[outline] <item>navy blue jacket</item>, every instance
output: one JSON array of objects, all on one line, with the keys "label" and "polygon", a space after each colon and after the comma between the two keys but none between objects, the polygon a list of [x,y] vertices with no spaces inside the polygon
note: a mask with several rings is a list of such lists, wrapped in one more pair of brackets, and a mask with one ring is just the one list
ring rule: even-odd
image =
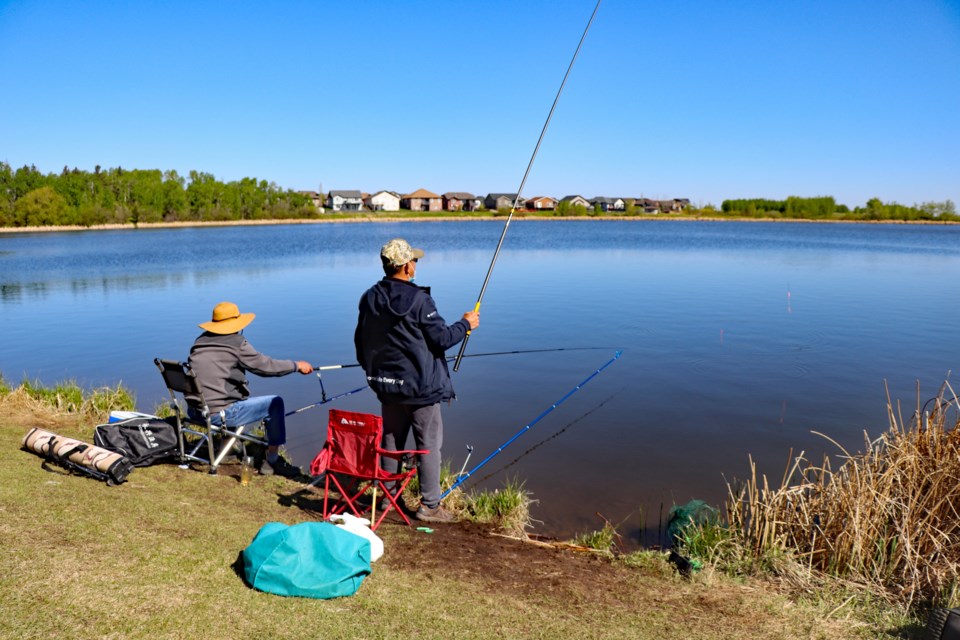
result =
[{"label": "navy blue jacket", "polygon": [[448,326],[437,311],[435,302],[426,290],[412,283],[387,277],[377,283],[365,292],[360,301],[358,322],[354,337],[357,359],[367,376],[368,383],[382,403],[427,405],[453,398],[454,393],[444,352],[461,341],[470,327],[468,322],[462,319]]}]

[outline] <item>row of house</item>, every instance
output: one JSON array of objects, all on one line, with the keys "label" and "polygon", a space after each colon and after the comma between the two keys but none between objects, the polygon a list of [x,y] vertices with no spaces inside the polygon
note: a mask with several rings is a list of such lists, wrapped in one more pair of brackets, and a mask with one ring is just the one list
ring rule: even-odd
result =
[{"label": "row of house", "polygon": [[[516,210],[543,211],[556,210],[562,202],[568,203],[571,208],[581,206],[589,210],[599,210],[603,212],[625,211],[630,206],[649,214],[678,212],[688,207],[690,203],[689,199],[654,200],[646,198],[620,198],[596,197],[591,200],[578,195],[569,195],[559,200],[548,196],[538,196],[518,199],[516,193],[490,193],[484,197],[465,192],[449,192],[439,195],[424,189],[403,195],[390,191],[381,191],[371,194],[363,193],[358,190],[331,190],[326,196],[325,207],[333,211],[397,211],[401,210],[420,211],[450,211],[504,210],[513,208],[516,201]],[[322,197],[319,193],[307,191],[302,193],[309,196],[317,207],[321,207]]]}]

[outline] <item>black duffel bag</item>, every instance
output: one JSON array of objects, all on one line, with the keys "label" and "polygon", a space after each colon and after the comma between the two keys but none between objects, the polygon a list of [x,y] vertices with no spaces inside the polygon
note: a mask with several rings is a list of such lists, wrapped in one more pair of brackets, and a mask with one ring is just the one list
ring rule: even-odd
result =
[{"label": "black duffel bag", "polygon": [[946,609],[942,608],[938,608],[931,611],[928,621],[923,640],[960,640],[960,608]]},{"label": "black duffel bag", "polygon": [[94,430],[94,443],[100,447],[123,454],[134,467],[148,466],[175,456],[178,450],[178,442],[176,428],[173,422],[158,418],[137,416],[120,421],[99,425]]}]

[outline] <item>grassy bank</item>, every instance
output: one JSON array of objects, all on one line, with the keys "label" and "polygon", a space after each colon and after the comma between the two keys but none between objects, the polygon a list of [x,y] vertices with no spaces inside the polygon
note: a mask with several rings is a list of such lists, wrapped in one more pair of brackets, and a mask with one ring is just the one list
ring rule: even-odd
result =
[{"label": "grassy bank", "polygon": [[[89,441],[93,426],[107,416],[54,408],[45,396],[7,387],[0,397],[0,556],[7,571],[0,572],[0,637],[37,638],[487,638],[497,636],[505,638],[835,638],[918,637],[919,625],[882,602],[875,602],[836,583],[808,592],[793,589],[779,577],[728,577],[709,564],[689,578],[682,578],[661,552],[642,552],[625,556],[572,550],[564,544],[520,542],[516,535],[469,523],[435,527],[431,534],[388,521],[379,530],[387,551],[354,597],[328,601],[278,597],[249,589],[235,567],[240,554],[265,522],[294,523],[318,518],[319,494],[304,493],[302,485],[277,477],[256,477],[248,487],[239,486],[238,470],[228,465],[216,476],[164,464],[135,470],[126,483],[114,488],[88,478],[42,469],[38,456],[20,449],[20,441],[31,425]],[[476,502],[498,511],[508,499]]]}]

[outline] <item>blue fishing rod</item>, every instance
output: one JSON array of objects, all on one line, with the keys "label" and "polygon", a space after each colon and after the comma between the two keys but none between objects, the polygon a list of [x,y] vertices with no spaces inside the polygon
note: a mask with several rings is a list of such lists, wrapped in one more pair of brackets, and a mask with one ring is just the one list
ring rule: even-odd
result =
[{"label": "blue fishing rod", "polygon": [[468,472],[460,474],[460,478],[448,489],[441,494],[441,500],[458,487],[472,475],[500,453],[552,411],[562,404],[571,396],[621,357],[622,350],[617,350],[613,357],[592,373],[547,409],[540,413],[537,417],[522,428],[495,451]]},{"label": "blue fishing rod", "polygon": [[[598,11],[601,0],[598,0],[579,42],[558,90],[528,164],[508,215],[483,283],[475,306],[474,311],[479,312],[484,295],[499,255],[511,221],[518,205],[529,174],[567,80],[591,25]],[[468,329],[461,343],[459,351],[454,361],[453,371],[458,373],[471,333]]]},{"label": "blue fishing rod", "polygon": [[[328,403],[333,401],[359,392],[365,389],[370,388],[367,385],[327,398],[321,375],[321,373],[316,374],[321,386],[321,399],[320,401],[292,411],[284,414],[287,417]],[[323,369],[318,367],[315,370]]]}]

